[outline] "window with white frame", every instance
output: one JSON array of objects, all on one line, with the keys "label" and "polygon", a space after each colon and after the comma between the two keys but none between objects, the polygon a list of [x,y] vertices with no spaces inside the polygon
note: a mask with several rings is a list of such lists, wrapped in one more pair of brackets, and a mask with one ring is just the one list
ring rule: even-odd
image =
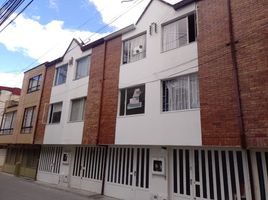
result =
[{"label": "window with white frame", "polygon": [[199,98],[199,85],[197,72],[192,74],[177,77],[172,79],[162,81],[162,87],[163,85],[162,94],[163,99],[162,101],[163,105],[162,106],[162,111],[164,112],[169,111],[180,110],[184,110],[198,108],[200,107]]},{"label": "window with white frame", "polygon": [[32,92],[36,91],[40,89],[41,75],[42,74],[35,76],[29,79],[29,83],[27,92],[29,93]]},{"label": "window with white frame", "polygon": [[59,103],[54,103],[50,105],[49,118],[49,124],[58,123],[60,122],[62,109],[62,102],[57,102]]},{"label": "window with white frame", "polygon": [[120,90],[120,101],[119,112],[119,116],[129,115],[140,114],[144,113],[145,109],[145,85],[140,85],[134,87],[123,89]]},{"label": "window with white frame", "polygon": [[21,129],[22,133],[30,133],[33,127],[33,120],[35,107],[27,107],[29,108],[25,108],[24,114],[22,127]]},{"label": "window with white frame", "polygon": [[190,14],[190,15],[170,23],[163,26],[162,31],[162,49],[163,51],[167,51],[173,49],[183,46],[196,40],[196,25],[195,14]]},{"label": "window with white frame", "polygon": [[16,111],[12,111],[14,112],[10,112],[4,113],[2,120],[0,132],[0,134],[11,134],[14,128],[14,124],[16,116]]},{"label": "window with white frame", "polygon": [[76,67],[75,80],[78,79],[88,76],[89,74],[90,57],[88,56],[81,58],[76,61]]},{"label": "window with white frame", "polygon": [[72,122],[78,121],[82,121],[84,117],[84,110],[85,102],[86,98],[84,97],[82,98],[74,99],[71,101],[71,105],[70,120]]},{"label": "window with white frame", "polygon": [[146,34],[142,34],[142,35],[136,37],[125,41],[123,43],[123,64],[129,63],[132,62],[145,58],[146,54]]},{"label": "window with white frame", "polygon": [[66,64],[62,66],[56,68],[55,84],[55,86],[58,85],[62,84],[66,82],[67,73],[68,65]]}]

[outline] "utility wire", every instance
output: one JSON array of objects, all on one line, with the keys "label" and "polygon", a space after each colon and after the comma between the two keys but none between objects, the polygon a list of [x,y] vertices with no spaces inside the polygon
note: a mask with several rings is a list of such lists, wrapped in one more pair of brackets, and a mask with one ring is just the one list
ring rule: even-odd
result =
[{"label": "utility wire", "polygon": [[24,13],[24,10],[34,1],[32,0],[17,14],[6,26],[4,26],[4,28],[0,30],[0,34],[4,29],[5,31],[5,28],[6,28],[20,15],[23,11]]},{"label": "utility wire", "polygon": [[[112,19],[109,23],[103,26],[98,29],[88,37],[90,39],[95,35],[99,33],[106,28],[123,16],[142,2],[145,0],[136,0],[128,9]],[[36,59],[26,67],[21,70],[20,72],[22,72],[28,69],[34,65],[36,63],[42,58],[55,48],[57,46],[54,46],[48,50],[43,54]],[[73,48],[69,49],[66,53],[67,53],[78,47],[79,47],[79,45],[75,45]],[[79,26],[79,27],[83,26],[86,22]]]}]

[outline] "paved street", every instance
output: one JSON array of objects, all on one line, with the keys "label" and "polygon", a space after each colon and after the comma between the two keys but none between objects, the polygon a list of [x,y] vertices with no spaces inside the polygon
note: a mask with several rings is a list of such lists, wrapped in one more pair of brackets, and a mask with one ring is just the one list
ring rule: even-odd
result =
[{"label": "paved street", "polygon": [[29,180],[22,178],[15,177],[11,175],[0,172],[0,200],[96,200],[94,199],[103,200],[114,200],[116,199],[106,197],[99,195],[82,192],[78,193],[78,192],[74,190],[68,191],[56,188],[46,186],[31,180]]}]

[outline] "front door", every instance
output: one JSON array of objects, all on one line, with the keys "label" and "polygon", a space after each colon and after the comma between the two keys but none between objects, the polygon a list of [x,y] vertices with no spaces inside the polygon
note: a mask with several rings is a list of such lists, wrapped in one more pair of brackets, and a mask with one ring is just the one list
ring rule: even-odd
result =
[{"label": "front door", "polygon": [[172,158],[172,184],[173,188],[172,196],[174,200],[186,200],[190,199],[195,200],[240,200],[251,199],[248,171],[246,156],[245,152],[234,150],[218,150],[196,149],[182,149],[173,149]]},{"label": "front door", "polygon": [[108,196],[112,196],[117,198],[129,200],[145,200],[150,199],[149,189],[150,157],[150,148],[140,148],[118,147],[110,147],[108,151],[107,167],[106,174],[105,194]]}]

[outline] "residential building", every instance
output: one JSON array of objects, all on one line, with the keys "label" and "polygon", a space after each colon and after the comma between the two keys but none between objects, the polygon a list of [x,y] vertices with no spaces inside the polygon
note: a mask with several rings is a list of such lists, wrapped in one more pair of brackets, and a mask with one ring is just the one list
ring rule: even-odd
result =
[{"label": "residential building", "polygon": [[40,95],[34,135],[31,141],[31,147],[41,147],[37,176],[37,180],[68,187],[92,191],[121,199],[149,200],[216,199],[244,200],[256,199],[267,200],[268,182],[268,137],[267,124],[268,120],[267,87],[268,70],[267,65],[267,19],[264,8],[265,2],[218,0],[183,0],[173,5],[161,0],[151,0],[135,25],[127,27],[84,46],[74,39],[70,44],[63,56],[45,64],[45,74],[42,85],[45,89]]},{"label": "residential building", "polygon": [[[19,88],[13,88],[2,86],[0,86],[0,136],[4,136],[0,139],[1,144],[5,139],[5,136],[11,132],[13,131],[14,121],[13,121],[16,111],[15,111],[19,100],[21,89]],[[6,156],[6,146],[0,144],[0,170],[1,172]]]},{"label": "residential building", "polygon": [[15,173],[18,175],[35,178],[36,174],[36,170],[38,163],[40,149],[40,145],[33,145],[34,137],[36,129],[36,125],[38,114],[41,96],[43,89],[43,81],[45,76],[46,68],[44,63],[36,67],[25,72],[23,81],[21,94],[19,103],[16,112],[16,117],[13,118],[14,122],[14,127],[13,132],[9,132],[9,134],[5,135],[5,139],[1,139],[0,142],[5,144],[9,144],[7,148],[7,155],[5,163],[3,167],[3,171],[10,173]]}]

